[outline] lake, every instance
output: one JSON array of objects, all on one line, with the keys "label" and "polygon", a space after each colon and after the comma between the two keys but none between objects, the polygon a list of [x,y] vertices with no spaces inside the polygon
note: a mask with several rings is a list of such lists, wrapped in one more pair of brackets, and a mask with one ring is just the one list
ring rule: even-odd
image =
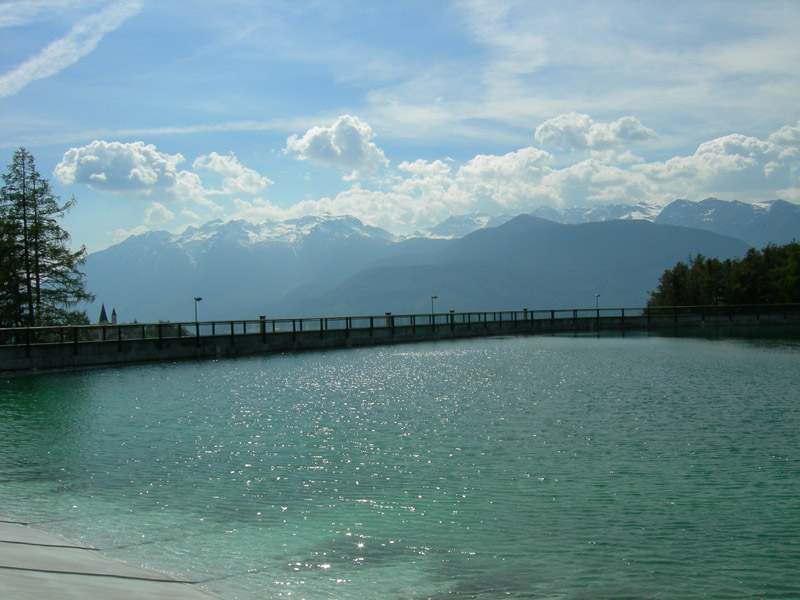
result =
[{"label": "lake", "polygon": [[706,338],[630,334],[494,338],[90,370],[0,380],[0,513],[100,548],[109,556],[202,582],[202,586],[229,599],[284,598],[589,599],[800,598],[800,339]]}]

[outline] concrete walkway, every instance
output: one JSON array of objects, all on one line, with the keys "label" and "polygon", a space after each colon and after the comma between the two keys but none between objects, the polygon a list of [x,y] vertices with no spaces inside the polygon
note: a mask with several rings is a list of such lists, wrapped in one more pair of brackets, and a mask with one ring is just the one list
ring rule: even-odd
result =
[{"label": "concrete walkway", "polygon": [[54,535],[38,531],[20,523],[0,520],[0,597],[17,600],[70,599],[157,600],[211,600],[220,598],[187,582],[178,581],[166,575],[130,565],[102,556],[94,549],[80,546]]}]

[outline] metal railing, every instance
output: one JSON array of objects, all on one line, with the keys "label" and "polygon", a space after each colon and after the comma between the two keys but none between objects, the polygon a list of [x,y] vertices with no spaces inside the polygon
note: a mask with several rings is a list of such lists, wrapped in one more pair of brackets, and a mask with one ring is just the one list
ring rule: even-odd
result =
[{"label": "metal railing", "polygon": [[104,324],[9,328],[0,328],[0,346],[46,344],[74,344],[81,343],[184,338],[198,338],[213,336],[236,336],[259,334],[263,336],[288,333],[361,330],[381,328],[435,328],[460,324],[481,325],[564,319],[624,319],[632,317],[645,317],[649,320],[667,317],[681,318],[694,317],[699,319],[744,316],[786,315],[800,312],[800,304],[783,304],[779,305],[727,305],[632,308],[529,309],[483,312],[446,312],[422,314],[390,314],[365,316],[268,319],[264,317],[248,320],[201,321],[118,324]]}]

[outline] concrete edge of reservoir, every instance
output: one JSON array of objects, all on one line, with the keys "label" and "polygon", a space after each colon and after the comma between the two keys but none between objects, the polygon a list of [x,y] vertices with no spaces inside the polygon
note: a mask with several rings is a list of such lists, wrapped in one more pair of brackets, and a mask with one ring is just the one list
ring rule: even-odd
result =
[{"label": "concrete edge of reservoir", "polygon": [[196,586],[197,582],[176,580],[168,575],[121,562],[102,555],[98,549],[75,544],[59,536],[41,531],[19,522],[0,518],[0,587],[3,597],[24,600],[58,599],[63,600],[106,600],[110,598],[117,600],[212,600],[221,598]]},{"label": "concrete edge of reservoir", "polygon": [[[538,311],[535,320],[533,311],[526,310],[507,313],[461,313],[441,315],[442,322],[426,324],[423,316],[397,317],[388,314],[381,317],[338,318],[346,326],[329,327],[329,319],[298,319],[281,322],[269,320],[178,324],[125,325],[94,327],[50,328],[50,335],[56,330],[64,339],[32,341],[35,330],[5,330],[16,334],[11,343],[0,344],[0,375],[5,375],[153,362],[199,359],[216,359],[247,355],[347,348],[493,336],[641,332],[713,331],[792,327],[800,326],[800,304],[777,307],[754,307],[743,313],[705,314],[701,312],[664,314],[655,316],[625,313],[626,309],[606,309],[613,314],[600,315],[600,311]],[[79,335],[94,334],[91,340],[83,340]],[[276,330],[276,323],[291,329]],[[359,326],[353,325],[354,320],[365,321]]]}]

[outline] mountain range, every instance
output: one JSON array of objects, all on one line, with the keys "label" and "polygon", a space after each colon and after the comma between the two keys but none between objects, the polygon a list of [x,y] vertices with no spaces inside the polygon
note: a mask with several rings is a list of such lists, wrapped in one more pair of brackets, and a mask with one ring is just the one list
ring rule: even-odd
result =
[{"label": "mountain range", "polygon": [[282,222],[215,221],[175,234],[157,230],[133,237],[88,257],[85,266],[87,286],[98,298],[88,311],[91,320],[96,320],[102,302],[109,312],[115,308],[121,322],[194,319],[194,297],[203,297],[197,308],[200,320],[303,317],[395,313],[423,313],[431,310],[431,296],[436,296],[436,312],[592,307],[596,299],[603,306],[641,307],[665,270],[697,253],[724,258],[742,256],[749,247],[790,241],[800,229],[800,206],[778,201],[754,205],[709,199],[696,203],[679,200],[658,211],[649,206],[610,205],[591,210],[544,211],[512,218],[475,215],[452,217],[437,227],[405,239],[348,217],[310,217]]}]

